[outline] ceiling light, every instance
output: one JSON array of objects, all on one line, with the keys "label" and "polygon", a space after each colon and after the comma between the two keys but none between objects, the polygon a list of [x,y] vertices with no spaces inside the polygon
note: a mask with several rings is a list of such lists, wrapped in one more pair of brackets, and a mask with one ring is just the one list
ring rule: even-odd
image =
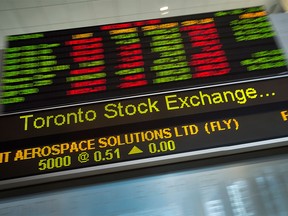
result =
[{"label": "ceiling light", "polygon": [[160,11],[164,11],[168,10],[168,6],[163,6],[165,7],[162,7],[161,6]]}]

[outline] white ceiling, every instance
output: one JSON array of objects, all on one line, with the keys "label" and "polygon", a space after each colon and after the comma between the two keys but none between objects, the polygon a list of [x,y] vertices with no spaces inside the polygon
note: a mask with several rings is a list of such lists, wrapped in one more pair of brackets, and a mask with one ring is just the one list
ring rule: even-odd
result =
[{"label": "white ceiling", "polygon": [[[0,0],[0,49],[5,48],[5,36],[10,35],[37,32],[80,27],[128,21],[180,15],[206,12],[261,5],[265,5],[269,11],[274,12],[281,11],[278,0]],[[161,16],[160,7],[169,6],[169,13]]]}]

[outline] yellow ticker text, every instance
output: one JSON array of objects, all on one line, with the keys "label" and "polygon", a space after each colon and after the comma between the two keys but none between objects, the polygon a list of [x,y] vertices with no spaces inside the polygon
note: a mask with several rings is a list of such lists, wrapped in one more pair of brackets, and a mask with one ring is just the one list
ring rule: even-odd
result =
[{"label": "yellow ticker text", "polygon": [[157,106],[158,101],[157,100],[153,101],[149,98],[148,97],[147,102],[142,102],[138,104],[130,104],[124,105],[120,102],[115,104],[116,103],[110,103],[105,106],[105,110],[106,112],[104,115],[106,118],[111,119],[118,117],[131,116],[133,116],[137,114],[143,115],[147,113],[159,112],[160,110]]},{"label": "yellow ticker text", "polygon": [[167,139],[171,138],[173,135],[171,128],[160,128],[162,129],[158,129],[145,131],[130,133],[120,135],[116,135],[107,137],[102,137],[98,139],[99,148],[103,148],[117,146],[118,146],[141,143],[145,142],[149,142],[158,140]]},{"label": "yellow ticker text", "polygon": [[168,23],[156,25],[145,26],[141,28],[143,29],[141,30],[146,31],[160,29],[164,29],[176,27],[179,25],[177,22],[173,22],[175,23]]},{"label": "yellow ticker text", "polygon": [[95,110],[90,110],[84,111],[80,108],[75,112],[71,112],[63,114],[51,115],[46,116],[42,117],[40,116],[36,117],[35,118],[33,114],[20,116],[19,118],[24,120],[24,130],[26,131],[30,129],[32,127],[35,129],[47,128],[55,126],[58,127],[60,126],[74,124],[95,121],[97,118],[97,114]]},{"label": "yellow ticker text", "polygon": [[166,95],[165,98],[167,110],[175,110],[179,109],[210,105],[217,104],[233,102],[235,102],[239,104],[246,104],[249,99],[255,99],[258,95],[257,96],[257,91],[253,88],[248,88],[246,89],[238,89],[234,91],[232,91],[214,92],[210,94],[199,91],[199,93],[191,96],[180,97],[176,94],[170,95]]},{"label": "yellow ticker text", "polygon": [[249,13],[243,14],[238,17],[241,19],[246,19],[251,18],[262,17],[267,15],[267,12],[265,11],[260,11],[262,12]]},{"label": "yellow ticker text", "polygon": [[214,22],[214,19],[212,18],[204,18],[206,19],[194,20],[190,20],[182,22],[181,23],[182,26],[187,26],[194,25],[205,24]]},{"label": "yellow ticker text", "polygon": [[186,125],[179,127],[174,127],[174,131],[175,137],[179,137],[192,135],[196,135],[199,131],[199,127],[197,125],[193,124],[191,125]]},{"label": "yellow ticker text", "polygon": [[72,39],[77,39],[88,38],[93,36],[93,33],[85,33],[81,34],[78,34],[72,35]]},{"label": "yellow ticker text", "polygon": [[234,119],[228,119],[206,122],[205,125],[205,130],[207,134],[211,134],[212,133],[224,131],[231,130],[236,130],[236,132],[239,128],[239,123],[237,119],[233,118]]},{"label": "yellow ticker text", "polygon": [[124,33],[128,33],[137,32],[137,28],[129,28],[125,29],[113,30],[109,31],[110,35],[120,34]]},{"label": "yellow ticker text", "polygon": [[27,160],[37,158],[47,157],[51,156],[64,155],[68,153],[83,152],[83,151],[94,150],[95,148],[95,139],[89,139],[87,140],[83,140],[75,142],[58,144],[44,146],[32,148],[17,150],[14,157],[14,161],[25,160]]},{"label": "yellow ticker text", "polygon": [[11,151],[7,152],[1,152],[0,155],[0,165],[1,163],[5,163],[9,162],[10,154],[11,156]]},{"label": "yellow ticker text", "polygon": [[280,113],[283,120],[284,121],[286,121],[284,122],[288,121],[288,110],[283,110],[285,111],[281,111]]}]

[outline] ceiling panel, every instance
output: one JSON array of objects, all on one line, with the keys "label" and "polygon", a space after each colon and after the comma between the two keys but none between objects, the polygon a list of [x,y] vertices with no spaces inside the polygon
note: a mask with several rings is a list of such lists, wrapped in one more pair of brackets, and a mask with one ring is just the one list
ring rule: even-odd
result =
[{"label": "ceiling panel", "polygon": [[41,0],[19,0],[21,1],[17,0],[9,0],[9,2],[13,7],[13,9],[29,8],[33,7],[37,7],[41,6]]},{"label": "ceiling panel", "polygon": [[127,16],[129,15],[123,16],[121,16],[116,19],[115,18],[115,22],[124,22],[135,21],[140,20],[147,19],[147,17],[141,18],[142,17],[138,15],[140,14],[134,14],[132,15],[131,15]]},{"label": "ceiling panel", "polygon": [[118,4],[119,3],[115,0],[99,0],[97,1],[92,1],[92,10],[93,10],[92,14],[93,18],[109,18],[113,17],[118,16],[117,8]]},{"label": "ceiling panel", "polygon": [[98,23],[94,20],[83,20],[85,21],[81,21],[73,22],[73,26],[76,28],[86,27],[88,26],[92,26],[99,25],[99,23]]},{"label": "ceiling panel", "polygon": [[166,6],[165,2],[158,0],[140,0],[137,2],[139,2],[141,10],[142,13],[151,12],[155,12],[159,11],[160,7],[164,6],[165,4]]},{"label": "ceiling panel", "polygon": [[19,20],[17,16],[13,10],[8,10],[6,11],[0,11],[0,29],[6,29],[17,28],[21,28],[21,23],[20,25]]},{"label": "ceiling panel", "polygon": [[122,1],[118,1],[118,7],[119,13],[117,13],[121,16],[125,15],[124,16],[132,14],[136,14],[140,12],[140,4],[139,6],[138,1],[132,0],[120,0]]},{"label": "ceiling panel", "polygon": [[75,28],[75,27],[74,23],[68,22],[66,23],[61,23],[53,24],[45,26],[46,30],[44,31],[51,31],[55,30],[68,29]]},{"label": "ceiling panel", "polygon": [[108,17],[104,18],[99,18],[94,20],[97,21],[97,25],[112,24],[110,23],[124,22],[123,20],[122,22],[122,17]]},{"label": "ceiling panel", "polygon": [[6,29],[17,28],[21,28],[21,26],[14,11],[0,11],[0,29]]},{"label": "ceiling panel", "polygon": [[11,29],[6,29],[2,31],[4,34],[8,36],[8,35],[12,35],[23,34],[27,33],[27,29],[26,32],[24,28],[13,28]]},{"label": "ceiling panel", "polygon": [[15,13],[19,16],[20,21],[19,22],[21,21],[21,25],[24,27],[41,26],[49,24],[43,15],[43,11],[41,7],[39,8],[35,8],[21,9],[17,9]]},{"label": "ceiling panel", "polygon": [[[269,10],[273,11],[277,10],[276,6],[277,0],[188,0],[102,0],[0,0],[0,31],[0,49],[4,47],[4,42],[3,38],[8,34],[31,33],[38,30],[45,31],[103,24],[128,21],[182,15],[199,13],[243,7],[255,6],[265,4]],[[163,6],[169,6],[168,13],[162,15],[159,8]]]},{"label": "ceiling panel", "polygon": [[65,0],[34,0],[36,1],[40,1],[42,6],[47,6],[58,5],[65,4],[68,2]]},{"label": "ceiling panel", "polygon": [[48,20],[49,24],[65,23],[69,21],[68,17],[68,13],[66,9],[66,5],[57,5],[52,6],[47,6],[43,7],[44,15]]},{"label": "ceiling panel", "polygon": [[[194,7],[205,6],[206,4],[207,3],[203,0],[199,1],[200,0],[183,0],[183,7],[185,8],[190,7]],[[200,9],[199,12],[201,12]]]},{"label": "ceiling panel", "polygon": [[70,3],[81,2],[88,2],[92,0],[66,0],[66,3]]},{"label": "ceiling panel", "polygon": [[176,0],[178,1],[170,0],[165,0],[167,1],[163,1],[161,2],[160,0],[160,2],[161,6],[159,7],[168,6],[169,10],[180,9],[182,9],[185,2],[185,0]]},{"label": "ceiling panel", "polygon": [[1,8],[0,6],[0,11],[5,10],[13,9],[13,7],[10,3],[9,0],[0,0],[0,4]]},{"label": "ceiling panel", "polygon": [[67,5],[67,9],[69,16],[70,21],[75,22],[75,21],[79,21],[88,20],[92,18],[92,12],[93,12],[91,8],[92,4],[91,2],[84,2],[82,3],[77,3],[69,4]]},{"label": "ceiling panel", "polygon": [[52,30],[48,27],[50,26],[44,26],[40,25],[38,26],[34,26],[25,28],[25,33],[36,32],[40,32]]},{"label": "ceiling panel", "polygon": [[[2,30],[0,30],[0,40],[3,41],[5,40],[5,32]],[[1,64],[0,63],[0,65],[1,65]]]}]

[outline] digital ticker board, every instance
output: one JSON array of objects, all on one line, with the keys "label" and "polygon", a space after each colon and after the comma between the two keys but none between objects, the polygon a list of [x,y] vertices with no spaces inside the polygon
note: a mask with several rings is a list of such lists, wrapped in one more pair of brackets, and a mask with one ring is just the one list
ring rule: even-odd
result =
[{"label": "digital ticker board", "polygon": [[2,125],[0,137],[0,143],[5,142],[30,138],[52,135],[56,136],[67,133],[82,133],[87,130],[100,130],[103,128],[116,127],[124,127],[138,123],[148,123],[151,121],[162,121],[167,119],[192,116],[198,114],[204,115],[218,111],[225,111],[243,109],[255,106],[262,106],[268,110],[270,105],[287,102],[288,83],[288,76],[284,75],[281,77],[269,78],[260,80],[232,83],[200,88],[181,89],[181,90],[143,96],[132,98],[110,100],[91,104],[34,111],[11,114],[0,116],[0,124]]},{"label": "digital ticker board", "polygon": [[[7,114],[0,115],[0,190],[5,188],[11,181],[19,179],[42,179],[57,175],[67,177],[91,171],[96,174],[114,167],[128,167],[132,164],[144,164],[149,163],[164,164],[177,158],[191,157],[195,154],[203,155],[225,151],[232,152],[236,149],[263,149],[266,145],[258,142],[265,140],[276,140],[287,136],[288,111],[287,107],[288,77],[285,56],[275,43],[273,29],[262,6],[211,13],[131,22],[48,32],[12,36],[8,37],[9,43],[5,55],[1,104]],[[276,146],[272,141],[268,146]]]},{"label": "digital ticker board", "polygon": [[[15,179],[20,182],[21,177],[29,177],[45,179],[51,174],[70,177],[82,173],[95,171],[92,174],[101,174],[102,171],[109,172],[110,168],[128,169],[135,164],[142,166],[152,165],[148,163],[164,164],[168,161],[191,159],[197,154],[203,157],[212,153],[221,155],[233,152],[235,150],[246,151],[254,148],[259,149],[283,145],[283,139],[287,144],[288,122],[287,83],[288,77],[284,76],[280,78],[261,80],[230,84],[215,87],[187,90],[124,100],[117,100],[87,105],[65,108],[5,115],[0,116],[0,122],[3,126],[0,138],[0,165],[1,169],[0,188]],[[28,183],[31,178],[22,181]],[[265,139],[270,141],[265,143]]]},{"label": "digital ticker board", "polygon": [[[172,121],[161,127],[150,126],[150,128],[145,130],[134,129],[120,134],[113,132],[108,135],[96,136],[91,135],[80,139],[73,138],[73,135],[66,137],[66,141],[60,142],[55,142],[46,138],[41,141],[25,140],[17,147],[11,143],[11,146],[6,146],[6,151],[0,152],[0,159],[1,173],[0,180],[6,180],[23,177],[32,176],[37,176],[49,173],[71,170],[78,172],[84,172],[83,168],[91,168],[95,170],[95,174],[100,174],[102,169],[109,169],[110,167],[105,165],[116,164],[116,168],[129,165],[120,163],[130,161],[144,164],[154,162],[153,157],[164,164],[176,157],[190,158],[194,155],[222,152],[231,153],[232,150],[244,148],[252,149],[261,146],[260,149],[265,148],[265,145],[271,147],[274,143],[264,142],[256,143],[267,139],[278,139],[276,138],[287,136],[288,126],[288,109],[283,109],[264,112],[254,113],[246,115],[228,115],[202,119],[203,120],[191,117],[181,120],[181,124]],[[29,142],[30,146],[25,145]]]},{"label": "digital ticker board", "polygon": [[227,82],[232,80],[247,79],[282,73],[287,71],[286,61],[281,49],[277,47],[274,38],[275,34],[263,7],[254,7],[219,12],[121,23],[74,29],[18,35],[8,37],[8,47],[5,51],[3,82],[3,96],[1,100],[6,112],[10,112],[62,105],[120,97],[161,91],[169,89],[182,88],[207,84]]}]

